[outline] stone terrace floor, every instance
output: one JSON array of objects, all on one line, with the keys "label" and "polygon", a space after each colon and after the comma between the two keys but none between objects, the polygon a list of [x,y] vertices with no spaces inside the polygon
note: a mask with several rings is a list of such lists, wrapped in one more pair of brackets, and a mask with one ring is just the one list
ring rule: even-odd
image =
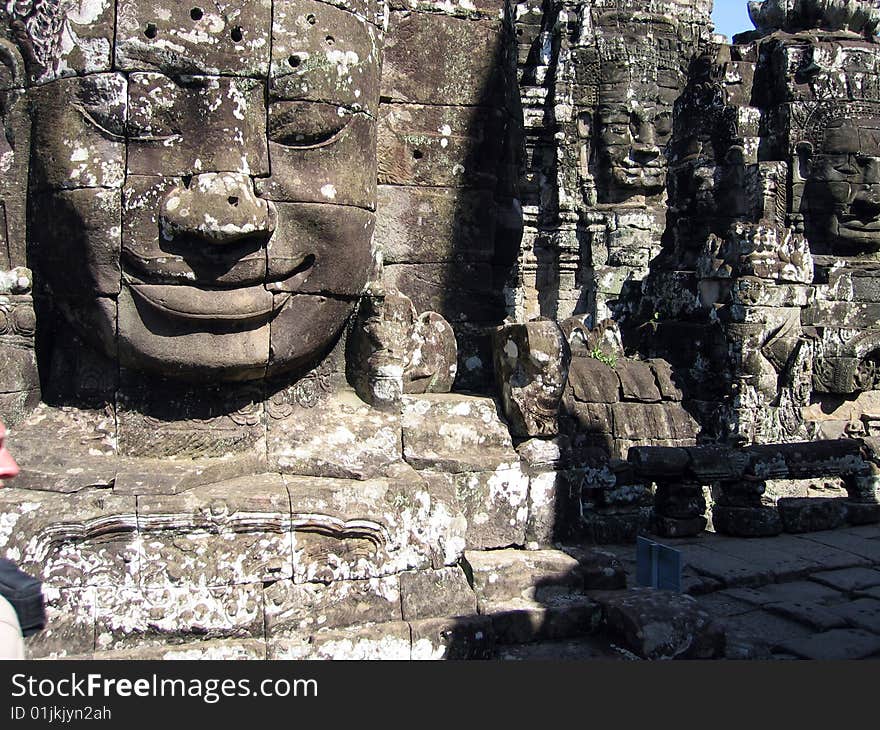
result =
[{"label": "stone terrace floor", "polygon": [[[682,551],[683,589],[726,630],[726,659],[880,659],[880,524],[796,535],[748,539],[727,537],[712,533],[685,539],[655,538],[659,542]],[[564,640],[500,647],[495,657],[514,660],[545,659],[639,659],[601,631],[593,635]],[[628,586],[635,586],[635,545],[600,546],[615,555],[625,566]]]},{"label": "stone terrace floor", "polygon": [[[726,627],[729,657],[779,658],[842,659],[880,658],[880,524],[820,532],[764,538],[731,538],[708,532],[697,538],[656,540],[682,551],[683,590],[696,598],[700,606]],[[626,566],[629,585],[635,585],[635,547],[613,545],[610,549]]]}]

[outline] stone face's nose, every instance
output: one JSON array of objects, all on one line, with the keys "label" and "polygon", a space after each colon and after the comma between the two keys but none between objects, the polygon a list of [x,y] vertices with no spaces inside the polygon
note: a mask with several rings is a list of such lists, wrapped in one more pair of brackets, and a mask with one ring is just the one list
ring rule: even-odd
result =
[{"label": "stone face's nose", "polygon": [[632,149],[633,157],[638,160],[644,162],[649,162],[659,157],[661,152],[656,143],[656,132],[653,121],[648,119],[638,119],[636,126],[636,135]]},{"label": "stone face's nose", "polygon": [[640,116],[635,122],[637,137],[636,141],[648,146],[652,146],[656,144],[656,135],[655,120],[649,116]]},{"label": "stone face's nose", "polygon": [[177,185],[164,196],[159,214],[160,235],[165,241],[195,239],[212,244],[220,245],[237,243],[247,239],[268,241],[274,231],[276,217],[274,209],[268,201],[256,197],[252,180],[248,175],[237,173],[205,173],[191,177],[188,185]]}]

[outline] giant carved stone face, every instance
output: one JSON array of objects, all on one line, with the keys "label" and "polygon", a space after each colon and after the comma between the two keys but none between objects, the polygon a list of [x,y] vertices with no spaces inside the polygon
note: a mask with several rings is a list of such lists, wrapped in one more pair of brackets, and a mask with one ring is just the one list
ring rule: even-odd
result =
[{"label": "giant carved stone face", "polygon": [[[334,343],[369,275],[376,194],[376,124],[380,33],[373,24],[349,10],[313,0],[242,0],[201,4],[162,0],[72,2],[81,12],[54,19],[58,32],[34,15],[17,19],[28,31],[22,54],[35,64],[30,100],[33,123],[29,232],[34,260],[56,304],[80,335],[128,368],[199,380],[244,380],[302,368],[319,358]],[[65,5],[36,2],[36,10]],[[65,51],[73,44],[81,55]]]},{"label": "giant carved stone face", "polygon": [[880,117],[874,118],[846,118],[833,121],[826,127],[821,147],[814,152],[804,193],[807,230],[814,250],[843,255],[856,255],[880,251]]},{"label": "giant carved stone face", "polygon": [[672,103],[665,99],[666,94],[655,83],[624,87],[602,95],[598,112],[598,158],[601,170],[612,187],[622,194],[656,194],[665,187],[667,167],[664,151],[672,132]]}]

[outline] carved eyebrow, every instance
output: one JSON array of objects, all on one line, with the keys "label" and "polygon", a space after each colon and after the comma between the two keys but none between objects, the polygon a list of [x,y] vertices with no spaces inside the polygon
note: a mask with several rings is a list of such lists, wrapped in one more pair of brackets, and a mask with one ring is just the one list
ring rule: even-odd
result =
[{"label": "carved eyebrow", "polygon": [[119,135],[109,130],[101,124],[81,105],[77,103],[71,104],[80,114],[87,121],[96,128],[114,140],[123,142],[130,141],[164,141],[181,138],[181,134],[161,135],[142,135],[134,137],[129,137],[125,135]]}]

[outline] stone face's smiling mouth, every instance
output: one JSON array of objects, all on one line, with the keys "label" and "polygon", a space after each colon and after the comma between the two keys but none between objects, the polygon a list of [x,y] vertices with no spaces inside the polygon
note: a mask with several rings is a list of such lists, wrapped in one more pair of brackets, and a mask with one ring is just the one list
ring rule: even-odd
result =
[{"label": "stone face's smiling mouth", "polygon": [[275,296],[262,285],[233,289],[204,289],[193,286],[172,285],[134,284],[129,283],[128,288],[136,299],[167,316],[180,319],[193,320],[245,322],[261,323],[267,320],[286,303],[291,294]]},{"label": "stone face's smiling mouth", "polygon": [[125,272],[123,276],[124,284],[136,299],[167,316],[178,319],[190,320],[264,323],[285,305],[291,294],[307,280],[316,260],[314,255],[305,255],[297,264],[285,268],[284,273],[267,282],[262,280],[223,288],[180,281],[172,283],[153,283]]}]

